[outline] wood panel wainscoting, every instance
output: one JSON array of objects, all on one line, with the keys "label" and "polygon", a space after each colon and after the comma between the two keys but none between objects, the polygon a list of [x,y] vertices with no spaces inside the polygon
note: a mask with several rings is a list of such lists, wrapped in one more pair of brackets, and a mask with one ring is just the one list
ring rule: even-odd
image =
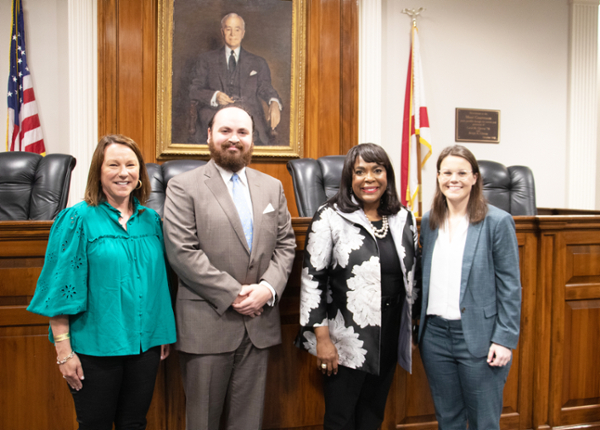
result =
[{"label": "wood panel wainscoting", "polygon": [[[600,216],[540,216],[536,217],[516,217],[523,296],[520,340],[505,389],[502,429],[600,428],[600,374],[597,361],[600,353]],[[54,348],[47,339],[48,319],[27,312],[25,308],[30,301],[43,263],[51,222],[0,222],[0,391],[0,428],[14,430],[77,429],[71,396],[56,366]],[[314,358],[292,344],[299,327],[299,282],[308,218],[294,218],[293,223],[298,245],[293,271],[281,302],[283,344],[271,349],[264,414],[264,429],[321,429],[324,406],[321,391],[321,377]],[[398,369],[389,397],[383,429],[437,429],[426,377],[417,351],[415,356],[413,375]],[[181,430],[185,428],[185,404],[177,357],[176,352],[161,365],[147,429],[156,430]]]}]

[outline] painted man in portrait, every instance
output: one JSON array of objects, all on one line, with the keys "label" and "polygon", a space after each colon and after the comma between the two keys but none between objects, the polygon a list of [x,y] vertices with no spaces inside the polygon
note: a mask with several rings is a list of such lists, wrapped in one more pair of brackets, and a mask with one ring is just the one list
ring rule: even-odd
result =
[{"label": "painted man in portrait", "polygon": [[[245,23],[242,17],[234,13],[224,16],[221,22],[221,31],[225,45],[219,49],[202,53],[193,71],[189,94],[192,105],[192,120],[195,124],[198,114],[200,127],[191,138],[194,142],[205,144],[207,137],[208,122],[219,107],[232,104],[240,104],[251,114],[255,122],[254,144],[265,146],[277,135],[275,130],[280,121],[282,106],[281,99],[271,83],[270,69],[264,58],[253,54],[242,48],[241,44],[245,34]],[[268,105],[268,113],[266,116],[262,101]],[[190,133],[194,132],[195,127],[191,127]]]}]

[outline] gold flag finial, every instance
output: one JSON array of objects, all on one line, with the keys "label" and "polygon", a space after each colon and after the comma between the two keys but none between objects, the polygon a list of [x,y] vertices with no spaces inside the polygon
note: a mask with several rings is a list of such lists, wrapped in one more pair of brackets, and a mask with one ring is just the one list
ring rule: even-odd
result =
[{"label": "gold flag finial", "polygon": [[402,13],[406,14],[411,17],[413,27],[416,27],[416,23],[417,17],[426,9],[422,7],[417,10],[413,8],[414,9],[410,9],[406,8],[401,11]]}]

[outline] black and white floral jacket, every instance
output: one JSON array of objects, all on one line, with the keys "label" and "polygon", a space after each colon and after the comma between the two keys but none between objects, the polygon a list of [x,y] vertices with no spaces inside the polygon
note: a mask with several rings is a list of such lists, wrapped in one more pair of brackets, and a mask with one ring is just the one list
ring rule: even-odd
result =
[{"label": "black and white floral jacket", "polygon": [[[316,340],[313,327],[328,326],[331,339],[338,351],[340,365],[374,374],[379,374],[381,331],[381,272],[378,246],[370,224],[362,209],[348,214],[339,211],[336,206],[325,204],[316,213],[308,230],[301,281],[300,331],[295,344],[316,356]],[[411,373],[412,357],[411,337],[412,333],[412,305],[416,299],[415,271],[417,264],[417,230],[414,215],[403,208],[398,214],[388,217],[389,230],[392,235],[401,264],[406,292],[406,301],[403,308],[398,346],[398,364]]]}]

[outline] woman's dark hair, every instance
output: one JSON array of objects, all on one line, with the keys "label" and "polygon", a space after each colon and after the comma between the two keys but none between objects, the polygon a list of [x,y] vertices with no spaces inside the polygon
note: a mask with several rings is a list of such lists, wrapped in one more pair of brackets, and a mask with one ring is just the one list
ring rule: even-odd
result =
[{"label": "woman's dark hair", "polygon": [[340,186],[338,193],[329,199],[328,203],[332,205],[337,204],[338,209],[345,213],[350,213],[362,208],[361,202],[354,203],[351,195],[352,191],[352,182],[355,162],[359,156],[367,163],[375,163],[385,168],[387,179],[387,187],[381,198],[378,210],[378,215],[393,215],[398,213],[402,206],[398,199],[395,182],[395,174],[389,158],[385,151],[381,146],[371,143],[366,143],[355,146],[349,150],[344,161]]},{"label": "woman's dark hair", "polygon": [[[477,161],[473,153],[463,146],[458,145],[444,148],[438,158],[436,166],[438,176],[440,170],[441,164],[444,159],[449,156],[453,156],[460,157],[468,161],[471,166],[473,174],[477,177],[476,182],[471,189],[467,209],[467,215],[471,224],[476,224],[484,220],[488,210],[486,200],[483,194],[483,182]],[[446,198],[440,188],[439,181],[436,179],[436,188],[429,219],[429,224],[431,229],[439,228],[444,222],[448,214],[448,208]]]},{"label": "woman's dark hair", "polygon": [[106,147],[112,144],[118,144],[126,146],[134,152],[139,164],[139,179],[142,183],[142,187],[134,189],[130,195],[130,204],[133,205],[133,197],[137,198],[142,205],[145,203],[151,192],[150,182],[146,167],[139,147],[135,141],[123,135],[115,134],[113,135],[107,135],[101,138],[92,157],[84,199],[90,206],[96,206],[107,200],[106,196],[102,189],[101,181],[101,170],[104,159],[105,151]]}]

